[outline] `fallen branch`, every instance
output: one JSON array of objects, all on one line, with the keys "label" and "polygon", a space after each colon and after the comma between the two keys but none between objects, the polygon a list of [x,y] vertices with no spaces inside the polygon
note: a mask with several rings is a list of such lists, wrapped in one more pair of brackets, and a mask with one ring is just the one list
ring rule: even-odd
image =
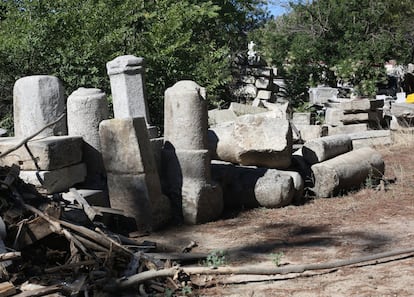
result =
[{"label": "fallen branch", "polygon": [[66,115],[66,113],[63,113],[59,118],[52,122],[48,124],[36,132],[31,135],[27,137],[22,139],[18,144],[6,151],[0,154],[0,158],[1,158],[16,150],[27,143],[30,140],[35,137],[46,129],[56,124],[63,119]]},{"label": "fallen branch", "polygon": [[139,284],[152,279],[164,277],[172,277],[179,272],[182,272],[189,275],[195,275],[199,274],[204,275],[222,275],[237,274],[260,275],[289,274],[287,273],[301,273],[305,271],[338,268],[364,262],[370,261],[406,254],[414,253],[414,248],[410,248],[406,249],[402,249],[360,257],[324,263],[311,264],[295,265],[280,267],[262,267],[256,264],[236,267],[220,267],[216,268],[200,267],[175,267],[156,271],[152,270],[136,274],[126,279],[124,278],[118,279],[115,284],[115,287],[110,285],[106,289],[111,290],[117,288],[125,288]]}]

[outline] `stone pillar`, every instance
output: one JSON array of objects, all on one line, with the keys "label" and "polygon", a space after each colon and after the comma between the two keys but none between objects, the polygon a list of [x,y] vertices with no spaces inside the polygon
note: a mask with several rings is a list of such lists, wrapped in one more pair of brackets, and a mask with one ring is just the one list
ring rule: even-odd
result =
[{"label": "stone pillar", "polygon": [[205,89],[192,81],[180,81],[165,91],[165,115],[163,160],[166,184],[165,191],[172,201],[177,211],[182,213],[185,222],[193,224],[209,221],[219,217],[223,208],[223,201],[221,188],[212,184],[210,170],[210,158],[207,146],[207,139],[208,117]]},{"label": "stone pillar", "polygon": [[[13,92],[14,126],[15,136],[21,138],[31,135],[48,124],[58,119],[65,111],[65,106],[64,89],[62,84],[59,79],[53,76],[39,75],[20,78],[15,83]],[[65,119],[63,119],[56,124],[40,133],[38,137],[60,135],[67,135],[67,128]]]},{"label": "stone pillar", "polygon": [[108,185],[110,201],[113,208],[117,208],[123,210],[126,215],[135,219],[139,230],[146,231],[160,227],[170,219],[170,205],[167,197],[162,195],[160,182],[146,127],[145,118],[130,118],[105,120],[101,122],[99,129],[103,158],[107,174]]},{"label": "stone pillar", "polygon": [[108,119],[108,106],[105,93],[99,89],[91,88],[79,88],[68,97],[67,106],[68,130],[69,135],[74,136],[80,136],[84,139],[83,152],[84,163],[86,163],[88,175],[84,185],[88,188],[106,190],[106,176],[101,153],[101,147],[99,133],[99,125],[101,121]]},{"label": "stone pillar", "polygon": [[150,125],[150,121],[149,112],[146,99],[145,82],[144,78],[145,68],[144,59],[141,57],[136,57],[132,55],[123,55],[125,56],[120,56],[107,63],[107,72],[110,78],[112,96],[114,113],[114,118],[128,118],[143,117],[145,118],[150,138],[156,138],[158,133],[156,127]]}]

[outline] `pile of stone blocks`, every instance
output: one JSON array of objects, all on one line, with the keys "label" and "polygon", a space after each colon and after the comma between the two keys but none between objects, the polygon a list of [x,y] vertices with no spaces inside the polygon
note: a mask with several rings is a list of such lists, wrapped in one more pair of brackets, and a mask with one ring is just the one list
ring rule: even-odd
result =
[{"label": "pile of stone blocks", "polygon": [[267,101],[272,102],[276,100],[276,97],[279,90],[278,81],[276,81],[277,72],[277,68],[265,66],[260,60],[252,61],[248,61],[244,59],[236,60],[235,71],[239,76],[235,89],[233,91],[234,100],[240,102],[252,102],[256,106],[260,106],[262,101]]},{"label": "pile of stone blocks", "polygon": [[313,191],[317,197],[331,197],[344,191],[361,187],[369,179],[370,183],[374,183],[383,177],[385,166],[382,157],[377,151],[369,147],[354,149],[352,144],[353,142],[350,136],[346,135],[334,135],[312,140],[305,143],[301,150],[296,153],[294,160],[299,164],[301,174],[305,180],[310,181]]},{"label": "pile of stone blocks", "polygon": [[345,133],[353,133],[367,131],[369,126],[373,128],[381,128],[384,122],[383,110],[384,100],[378,99],[354,99],[338,98],[335,100],[331,100],[325,103],[326,108],[325,119],[325,124],[330,125],[329,135]]},{"label": "pile of stone blocks", "polygon": [[63,191],[75,184],[84,181],[87,173],[86,166],[83,162],[83,141],[81,137],[75,136],[67,136],[67,124],[64,115],[66,106],[63,86],[59,79],[52,76],[41,75],[22,78],[16,81],[13,92],[14,100],[14,117],[15,137],[4,137],[0,139],[0,151],[5,152],[30,137],[50,123],[59,120],[56,124],[45,129],[32,138],[23,146],[0,159],[0,166],[10,166],[15,163],[21,167],[20,178],[29,183],[33,184],[49,194]]}]

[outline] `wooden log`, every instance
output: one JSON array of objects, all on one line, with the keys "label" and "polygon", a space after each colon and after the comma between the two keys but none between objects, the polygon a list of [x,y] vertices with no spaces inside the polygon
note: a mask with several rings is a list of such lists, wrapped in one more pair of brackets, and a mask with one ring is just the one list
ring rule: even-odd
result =
[{"label": "wooden log", "polygon": [[0,297],[5,297],[13,295],[16,293],[16,289],[14,285],[10,282],[3,282],[1,283],[0,284]]}]

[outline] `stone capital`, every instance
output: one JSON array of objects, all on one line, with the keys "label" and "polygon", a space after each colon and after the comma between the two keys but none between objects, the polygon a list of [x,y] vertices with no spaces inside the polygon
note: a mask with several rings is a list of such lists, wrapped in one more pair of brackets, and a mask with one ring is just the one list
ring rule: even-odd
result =
[{"label": "stone capital", "polygon": [[137,74],[142,72],[144,68],[144,58],[131,55],[123,55],[125,56],[120,56],[111,61],[107,62],[106,66],[108,75],[114,75],[123,73],[124,74]]}]

